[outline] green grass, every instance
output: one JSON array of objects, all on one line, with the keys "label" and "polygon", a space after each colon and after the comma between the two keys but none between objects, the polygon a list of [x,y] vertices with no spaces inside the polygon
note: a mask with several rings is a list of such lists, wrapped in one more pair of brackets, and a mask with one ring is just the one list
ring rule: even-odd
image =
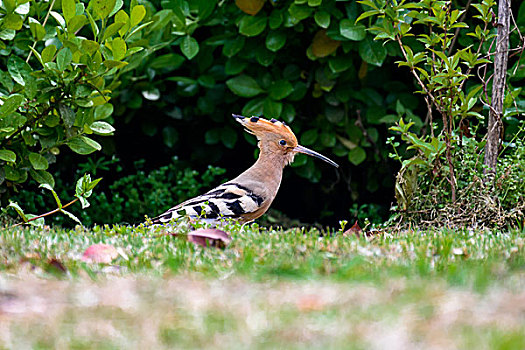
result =
[{"label": "green grass", "polygon": [[[445,229],[424,231],[384,232],[370,238],[345,237],[339,232],[323,233],[301,229],[281,230],[231,224],[225,228],[233,237],[232,243],[224,250],[197,246],[181,237],[165,235],[158,229],[123,226],[108,226],[70,230],[51,228],[0,229],[0,348],[174,348],[380,348],[430,348],[525,349],[525,236],[524,232],[454,231]],[[83,263],[80,258],[87,247],[95,243],[108,243],[121,252],[111,265]],[[65,272],[49,263],[54,259],[63,265]]]}]

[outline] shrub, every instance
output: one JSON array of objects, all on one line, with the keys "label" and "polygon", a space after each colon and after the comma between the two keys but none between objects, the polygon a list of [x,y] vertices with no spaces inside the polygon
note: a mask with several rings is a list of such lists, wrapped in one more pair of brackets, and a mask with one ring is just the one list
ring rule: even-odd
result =
[{"label": "shrub", "polygon": [[[125,223],[135,224],[143,221],[146,215],[151,217],[159,214],[182,201],[200,194],[219,182],[220,175],[224,174],[224,169],[209,166],[201,175],[198,171],[186,167],[177,158],[173,158],[171,163],[148,172],[143,170],[144,160],[137,161],[135,165],[136,173],[131,175],[123,176],[110,184],[105,184],[104,189],[93,192],[90,197],[91,208],[79,211],[78,208],[72,210],[84,225],[120,223]],[[23,191],[12,198],[28,212],[35,213],[45,211],[54,205],[54,201],[47,192],[39,191]],[[118,172],[120,167],[117,160],[99,162],[86,163],[79,165],[79,172],[89,169],[92,173],[104,176],[112,172]],[[58,177],[56,188],[59,195],[63,198],[68,198],[68,188],[73,186]],[[54,223],[68,225],[72,223],[59,216],[51,218]]]},{"label": "shrub", "polygon": [[50,165],[56,162],[64,145],[77,154],[85,155],[101,149],[101,145],[95,140],[94,135],[111,135],[115,129],[111,126],[113,107],[109,102],[113,90],[118,84],[119,70],[129,64],[125,61],[143,48],[134,41],[140,30],[147,24],[139,25],[145,14],[144,6],[134,4],[128,13],[122,9],[123,1],[91,1],[87,4],[73,0],[42,2],[30,2],[26,0],[2,1],[0,13],[0,99],[2,103],[0,107],[0,198],[5,203],[10,194],[30,177],[38,183],[54,186],[55,180],[48,170]]}]

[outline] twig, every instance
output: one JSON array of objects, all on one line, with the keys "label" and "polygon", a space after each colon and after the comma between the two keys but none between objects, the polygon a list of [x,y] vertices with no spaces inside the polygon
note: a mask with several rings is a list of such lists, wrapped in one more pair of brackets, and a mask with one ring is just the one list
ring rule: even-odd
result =
[{"label": "twig", "polygon": [[[450,55],[452,51],[458,36],[459,32],[461,28],[459,26],[456,30],[448,52],[448,55]],[[464,12],[459,20],[459,22],[462,22],[466,16],[468,10],[470,6],[472,0],[468,0],[468,1],[465,7],[465,11]]]},{"label": "twig", "polygon": [[[42,25],[44,28],[46,24],[55,2],[55,0],[52,0],[51,4],[45,17]],[[26,63],[28,63],[32,54],[32,52],[34,51],[30,50],[29,54],[26,60]],[[35,49],[37,42],[38,41],[34,41],[33,46],[32,44],[32,49]]]},{"label": "twig", "polygon": [[13,225],[10,227],[12,228],[23,225],[36,220],[53,214],[59,212],[63,209],[68,207],[73,204],[79,200],[79,198],[75,198],[75,199],[66,204],[61,207],[63,208],[57,208],[53,210],[35,217],[31,218],[24,222]]}]

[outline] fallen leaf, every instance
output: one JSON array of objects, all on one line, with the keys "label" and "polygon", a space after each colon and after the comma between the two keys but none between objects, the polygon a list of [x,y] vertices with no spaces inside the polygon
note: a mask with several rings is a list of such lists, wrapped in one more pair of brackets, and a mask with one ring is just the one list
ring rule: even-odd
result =
[{"label": "fallen leaf", "polygon": [[312,295],[307,295],[299,298],[296,303],[296,307],[302,312],[320,311],[324,309],[325,305],[325,304],[318,296]]},{"label": "fallen leaf", "polygon": [[188,233],[188,241],[195,243],[204,247],[211,247],[224,248],[231,242],[231,238],[229,234],[224,231],[217,229],[198,229]]},{"label": "fallen leaf", "polygon": [[358,221],[356,220],[353,226],[347,230],[343,233],[343,236],[355,235],[358,237],[360,237],[362,230],[358,224]]},{"label": "fallen leaf", "polygon": [[65,273],[67,273],[67,269],[60,260],[53,258],[51,259],[49,259],[48,264],[49,267],[54,270],[58,272]]},{"label": "fallen leaf", "polygon": [[87,248],[83,255],[81,260],[88,263],[103,263],[107,264],[111,263],[114,259],[118,257],[119,254],[116,248],[111,245],[105,244],[94,244]]}]

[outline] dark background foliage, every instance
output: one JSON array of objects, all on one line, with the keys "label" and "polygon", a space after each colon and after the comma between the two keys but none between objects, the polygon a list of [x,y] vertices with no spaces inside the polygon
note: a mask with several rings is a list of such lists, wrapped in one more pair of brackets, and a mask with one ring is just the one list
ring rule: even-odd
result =
[{"label": "dark background foliage", "polygon": [[[113,137],[96,139],[102,144],[102,151],[89,155],[89,160],[64,150],[61,161],[53,166],[65,193],[82,171],[89,171],[104,178],[97,189],[104,197],[89,211],[111,211],[112,197],[119,195],[126,201],[135,196],[141,204],[128,210],[128,215],[100,216],[88,214],[89,222],[109,223],[115,221],[140,222],[145,214],[153,216],[193,194],[177,192],[178,178],[168,178],[169,174],[184,173],[184,169],[194,169],[191,182],[200,190],[237,175],[253,163],[256,155],[255,139],[241,130],[230,117],[232,113],[282,119],[290,124],[301,143],[333,159],[342,166],[337,171],[322,162],[302,156],[286,171],[280,192],[273,207],[289,216],[307,222],[334,225],[341,219],[352,219],[358,215],[380,221],[386,218],[394,197],[393,185],[399,165],[389,158],[390,147],[384,142],[391,133],[388,129],[401,117],[413,122],[416,133],[425,125],[426,107],[408,70],[393,64],[403,56],[396,44],[373,41],[374,35],[365,29],[373,24],[370,18],[355,25],[356,18],[369,8],[354,1],[297,0],[293,1],[221,1],[200,0],[195,1],[132,1],[130,6],[140,3],[147,9],[143,22],[152,22],[127,45],[146,48],[126,60],[129,64],[117,73],[112,83],[114,114],[107,120],[117,129]],[[166,188],[160,205],[147,205],[155,188]],[[505,121],[507,134],[518,128],[517,116],[510,115]],[[209,165],[226,169],[223,175],[216,169],[204,180],[199,179]],[[467,46],[473,40],[460,30],[457,45]],[[515,69],[514,77],[523,78],[525,70],[523,64]],[[525,11],[523,6],[517,18],[521,26],[525,26]],[[422,50],[422,44],[413,40],[413,51]],[[454,1],[454,6],[463,7],[466,1]],[[126,186],[122,181],[125,176],[133,177]],[[468,15],[464,21],[470,25],[475,20]],[[167,176],[164,184],[158,172]],[[520,88],[515,97],[524,96]],[[180,159],[172,164],[173,155]],[[151,175],[155,180],[144,180]]]}]

